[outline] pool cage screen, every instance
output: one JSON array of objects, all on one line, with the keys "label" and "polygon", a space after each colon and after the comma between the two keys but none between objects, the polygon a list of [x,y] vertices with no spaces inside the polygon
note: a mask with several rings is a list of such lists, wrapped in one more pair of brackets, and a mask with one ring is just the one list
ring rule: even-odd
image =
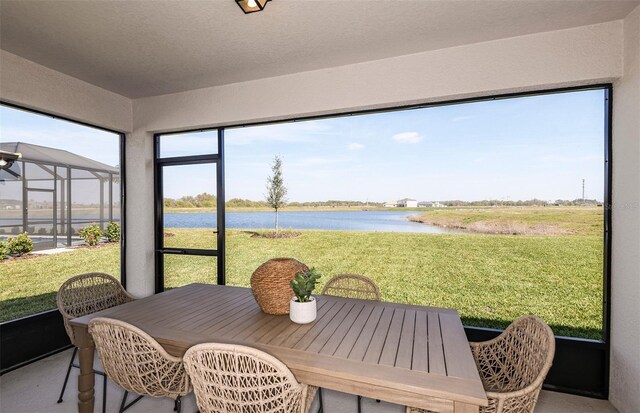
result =
[{"label": "pool cage screen", "polygon": [[119,223],[121,201],[119,168],[112,166],[63,150],[18,142],[0,143],[0,150],[6,153],[19,153],[22,157],[0,168],[0,240],[26,231],[34,242],[34,250],[50,249],[70,246],[80,243],[79,231],[84,226],[94,223],[105,229],[109,222]]}]

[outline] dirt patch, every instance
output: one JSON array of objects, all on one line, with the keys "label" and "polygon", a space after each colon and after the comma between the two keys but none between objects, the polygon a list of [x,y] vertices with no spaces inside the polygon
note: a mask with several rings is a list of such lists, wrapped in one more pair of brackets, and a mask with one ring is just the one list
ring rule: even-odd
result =
[{"label": "dirt patch", "polygon": [[273,231],[266,232],[251,232],[251,238],[258,238],[277,239],[281,239],[294,238],[303,234],[297,231],[281,231],[277,232]]},{"label": "dirt patch", "polygon": [[407,218],[411,221],[451,229],[463,230],[476,233],[489,234],[512,235],[538,235],[553,236],[574,234],[571,231],[552,224],[531,224],[515,221],[494,221],[490,220],[476,221],[468,224],[454,218],[446,217],[448,218],[439,217],[439,219],[432,219],[424,216],[412,215]]},{"label": "dirt patch", "polygon": [[39,255],[35,254],[34,254],[29,253],[18,256],[11,256],[1,261],[0,262],[5,263],[21,260],[34,259],[39,257]]},{"label": "dirt patch", "polygon": [[116,244],[118,243],[116,242],[101,242],[93,246],[91,246],[84,244],[71,247],[69,248],[72,249],[91,249],[102,248]]}]

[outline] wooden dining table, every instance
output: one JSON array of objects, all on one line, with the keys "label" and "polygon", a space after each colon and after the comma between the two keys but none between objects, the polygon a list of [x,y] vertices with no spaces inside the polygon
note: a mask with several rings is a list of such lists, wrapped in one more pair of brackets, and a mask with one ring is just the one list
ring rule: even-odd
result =
[{"label": "wooden dining table", "polygon": [[254,347],[275,356],[287,365],[300,382],[333,390],[438,412],[470,413],[479,411],[479,406],[486,406],[488,402],[458,312],[454,309],[439,308],[317,295],[317,319],[308,325],[293,324],[288,315],[269,315],[262,312],[248,288],[202,284],[191,284],[71,320],[79,348],[80,374],[78,380],[78,404],[80,412],[93,412],[94,396],[94,346],[88,331],[88,324],[94,317],[107,317],[125,321],[144,330],[159,342],[170,354],[181,357],[190,346],[205,342],[231,343]]}]

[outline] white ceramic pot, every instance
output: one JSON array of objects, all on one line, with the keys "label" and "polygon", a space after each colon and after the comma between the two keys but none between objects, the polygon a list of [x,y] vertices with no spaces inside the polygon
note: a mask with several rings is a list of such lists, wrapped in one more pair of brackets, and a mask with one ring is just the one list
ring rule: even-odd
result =
[{"label": "white ceramic pot", "polygon": [[309,302],[298,302],[296,297],[293,297],[290,302],[290,310],[289,314],[292,321],[299,324],[305,324],[313,322],[316,318],[317,312],[317,303],[315,297],[311,296]]}]

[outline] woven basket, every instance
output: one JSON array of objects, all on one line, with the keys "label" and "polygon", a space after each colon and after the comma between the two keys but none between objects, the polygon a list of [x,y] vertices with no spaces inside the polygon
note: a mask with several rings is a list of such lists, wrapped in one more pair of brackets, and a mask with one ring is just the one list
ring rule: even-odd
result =
[{"label": "woven basket", "polygon": [[307,266],[300,262],[292,258],[275,258],[264,263],[255,270],[251,278],[251,286],[253,294],[262,311],[268,314],[279,315],[289,314],[289,303],[294,294],[290,286],[290,282],[298,272],[309,270]]}]

